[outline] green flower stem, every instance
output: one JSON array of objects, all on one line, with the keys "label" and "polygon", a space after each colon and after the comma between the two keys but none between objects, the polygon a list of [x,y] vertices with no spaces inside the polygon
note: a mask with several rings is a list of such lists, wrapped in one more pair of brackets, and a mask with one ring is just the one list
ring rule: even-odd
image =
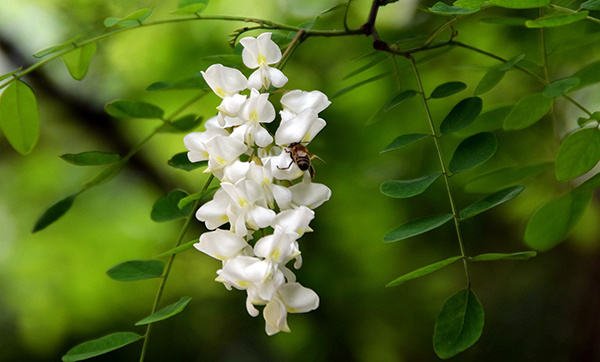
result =
[{"label": "green flower stem", "polygon": [[414,72],[419,88],[419,92],[421,96],[432,135],[435,145],[441,170],[443,174],[450,205],[453,216],[457,237],[465,271],[467,285],[470,289],[471,284],[469,270],[460,229],[459,215],[456,208],[450,185],[449,178],[450,176],[446,168],[439,140],[441,136],[437,134],[433,120],[428,105],[427,100],[420,76],[415,60],[411,55],[407,58],[410,62]]},{"label": "green flower stem", "polygon": [[[152,308],[150,315],[154,314],[156,311],[160,302],[172,265],[177,254],[173,253],[170,257],[160,283]],[[174,248],[178,247],[182,244],[184,237],[195,214],[193,211],[186,219],[178,237]],[[146,354],[151,328],[153,323],[149,323],[146,328],[146,332],[144,336],[144,341],[139,361],[143,362]],[[207,190],[215,176],[211,174],[200,192]],[[192,210],[196,210],[199,206],[200,200],[195,200]]]},{"label": "green flower stem", "polygon": [[302,43],[305,38],[306,31],[304,29],[300,29],[302,30],[299,30],[294,38],[290,43],[284,52],[281,59],[275,66],[277,68],[281,70],[282,70],[285,65],[286,62],[289,57],[298,46]]},{"label": "green flower stem", "polygon": [[231,16],[190,16],[192,17],[171,18],[143,23],[129,27],[119,28],[108,32],[85,40],[80,42],[75,42],[72,47],[65,48],[19,72],[15,72],[9,80],[0,86],[0,90],[10,84],[15,80],[39,68],[49,62],[83,46],[100,41],[118,34],[135,29],[150,27],[158,25],[168,24],[192,21],[205,20],[231,21],[253,23],[259,25],[250,29],[242,29],[242,33],[249,30],[258,29],[281,30],[286,30],[298,32],[302,30],[307,37],[317,36],[320,37],[331,37],[364,34],[364,30],[360,29],[352,30],[306,30],[298,27],[277,23],[269,20],[254,18]]},{"label": "green flower stem", "polygon": [[[495,59],[506,64],[507,60],[497,55],[458,41],[450,40],[447,45],[453,45],[461,47]],[[542,84],[547,86],[549,83],[546,79],[526,69],[521,67],[517,63],[514,68],[532,77]],[[567,95],[563,95],[562,97],[569,101],[589,116],[593,115],[589,110],[571,97]]]},{"label": "green flower stem", "polygon": [[[545,31],[543,27],[539,27],[541,48],[542,62],[542,67],[546,83],[549,84],[550,80],[548,68],[546,43],[545,36]],[[551,108],[551,114],[554,134],[555,140],[555,145],[560,145],[560,138],[558,130],[558,122],[556,114],[556,108],[553,101]],[[544,9],[539,7],[539,16],[540,18],[544,16]]]}]

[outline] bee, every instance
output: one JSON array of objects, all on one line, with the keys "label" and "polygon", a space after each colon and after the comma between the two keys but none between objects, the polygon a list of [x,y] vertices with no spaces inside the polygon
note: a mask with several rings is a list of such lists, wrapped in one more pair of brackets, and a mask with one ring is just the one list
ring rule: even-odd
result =
[{"label": "bee", "polygon": [[298,142],[295,142],[288,145],[284,150],[290,154],[292,160],[288,166],[284,168],[277,166],[277,168],[281,170],[285,170],[289,169],[294,162],[298,167],[302,172],[308,170],[312,179],[314,176],[314,169],[311,163],[311,159],[316,158],[320,159],[319,157],[309,152],[305,146]]}]

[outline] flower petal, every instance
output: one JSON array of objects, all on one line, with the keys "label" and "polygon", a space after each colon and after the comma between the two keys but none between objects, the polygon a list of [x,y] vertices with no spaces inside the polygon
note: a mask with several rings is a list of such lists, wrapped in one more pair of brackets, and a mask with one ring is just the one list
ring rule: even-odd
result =
[{"label": "flower petal", "polygon": [[193,245],[195,248],[217,259],[224,260],[233,257],[249,244],[241,237],[233,233],[223,230],[218,229],[212,232],[203,233],[200,237],[199,243]]},{"label": "flower petal", "polygon": [[305,313],[317,309],[319,305],[319,297],[314,291],[308,288],[304,287],[298,283],[290,283],[285,285],[278,291],[288,312],[293,313]]}]

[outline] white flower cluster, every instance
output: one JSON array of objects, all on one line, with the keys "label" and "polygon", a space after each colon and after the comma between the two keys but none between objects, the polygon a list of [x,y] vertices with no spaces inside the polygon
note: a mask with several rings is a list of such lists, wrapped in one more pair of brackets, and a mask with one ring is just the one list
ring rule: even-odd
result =
[{"label": "white flower cluster", "polygon": [[[260,314],[254,305],[265,305],[263,312],[267,334],[272,335],[282,331],[289,332],[287,313],[302,313],[317,309],[320,299],[314,291],[299,284],[294,273],[285,265],[293,259],[296,270],[302,263],[298,240],[305,232],[310,231],[309,223],[314,217],[314,209],[330,198],[331,190],[323,184],[313,183],[310,173],[300,169],[293,158],[292,145],[306,145],[327,123],[317,115],[331,103],[324,94],[318,91],[308,92],[294,89],[281,97],[281,123],[273,136],[263,125],[274,121],[276,117],[275,107],[268,101],[270,87],[282,87],[288,80],[280,70],[271,66],[282,59],[281,51],[271,39],[271,33],[264,33],[256,38],[247,37],[240,40],[244,48],[242,54],[244,65],[255,70],[248,79],[238,70],[215,63],[202,73],[208,85],[222,100],[217,115],[206,122],[206,131],[190,133],[183,138],[191,162],[208,160],[207,172],[219,179],[221,185],[212,199],[197,210],[196,217],[212,231],[202,234],[198,243],[193,245],[199,250],[223,262],[216,279],[229,289],[234,288],[247,291],[246,308],[251,317]],[[253,246],[249,243],[257,233],[260,237]],[[229,230],[219,229],[228,222]],[[303,154],[306,160],[311,155]]]}]

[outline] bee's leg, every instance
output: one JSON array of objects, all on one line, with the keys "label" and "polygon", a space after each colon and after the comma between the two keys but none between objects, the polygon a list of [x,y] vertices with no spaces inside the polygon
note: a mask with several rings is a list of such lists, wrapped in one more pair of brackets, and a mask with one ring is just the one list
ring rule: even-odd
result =
[{"label": "bee's leg", "polygon": [[275,166],[280,170],[285,170],[289,169],[292,165],[294,161],[292,160],[288,166],[284,168],[282,168],[278,166]]},{"label": "bee's leg", "polygon": [[309,168],[309,173],[311,178],[314,178],[314,173],[315,175],[314,169],[312,165],[310,165]]}]

